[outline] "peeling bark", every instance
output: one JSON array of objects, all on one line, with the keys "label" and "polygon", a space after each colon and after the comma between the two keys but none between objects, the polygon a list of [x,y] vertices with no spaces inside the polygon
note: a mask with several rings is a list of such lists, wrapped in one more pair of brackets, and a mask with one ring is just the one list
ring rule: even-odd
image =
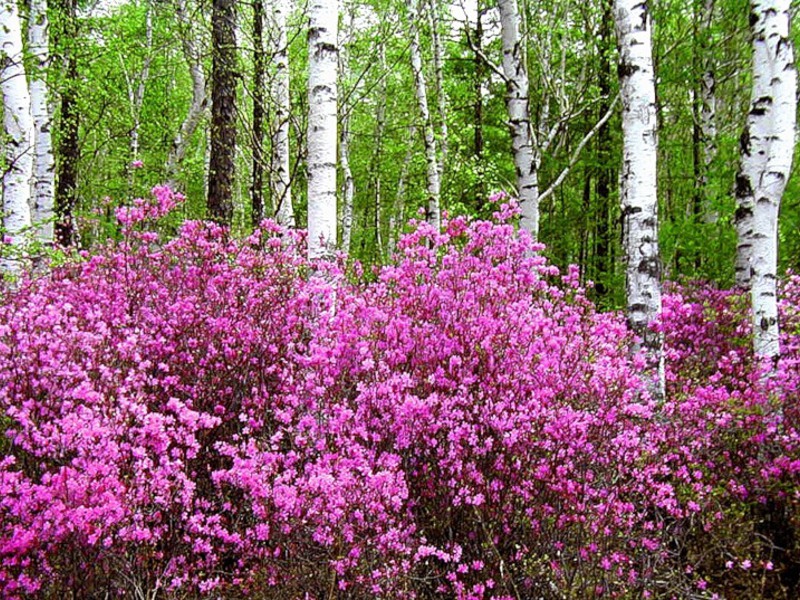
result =
[{"label": "peeling bark", "polygon": [[290,5],[288,0],[273,0],[270,25],[275,43],[273,58],[275,73],[272,85],[272,95],[275,106],[275,121],[272,136],[271,179],[271,195],[275,217],[280,224],[291,227],[295,226],[295,220],[292,202],[290,155],[290,95],[289,90],[290,76],[288,60],[288,41],[286,20]]},{"label": "peeling bark", "polygon": [[517,191],[521,212],[520,226],[529,232],[536,240],[539,232],[539,195],[538,166],[535,160],[530,118],[528,73],[523,59],[522,42],[520,34],[520,18],[517,0],[499,0],[503,54],[502,67],[507,89],[506,102],[509,119],[509,127],[512,139],[512,149],[516,171]]},{"label": "peeling bark", "polygon": [[750,110],[740,142],[740,165],[735,188],[737,207],[735,218],[738,238],[736,265],[736,284],[751,291],[754,345],[756,355],[776,360],[780,352],[776,280],[778,243],[778,216],[781,198],[791,171],[795,143],[797,76],[790,33],[790,0],[752,0],[751,5],[753,83]]},{"label": "peeling bark", "polygon": [[423,135],[426,161],[427,189],[428,200],[427,215],[428,222],[438,231],[441,227],[440,191],[441,186],[435,135],[430,113],[427,95],[427,85],[422,63],[418,29],[417,23],[419,16],[417,0],[407,0],[407,5],[410,40],[410,53],[412,69],[414,74],[416,98],[423,128]]},{"label": "peeling bark", "polygon": [[[2,63],[0,74],[0,88],[3,98],[3,121],[5,137],[5,151],[6,165],[3,177],[3,223],[6,235],[11,237],[11,243],[19,248],[24,248],[24,233],[32,224],[30,205],[34,154],[32,144],[33,121],[31,115],[31,103],[23,61],[23,51],[20,20],[15,0],[3,0],[0,4],[0,48]],[[2,262],[2,269],[13,272],[19,269],[19,264],[11,260]]]},{"label": "peeling bark", "polygon": [[640,0],[615,0],[615,15],[619,52],[619,74],[622,100],[623,164],[621,199],[623,226],[623,245],[626,256],[627,315],[630,326],[641,340],[649,363],[652,394],[659,399],[664,398],[663,336],[651,330],[651,324],[661,311],[661,264],[658,241],[657,156],[655,85],[652,57],[651,23],[647,3]]},{"label": "peeling bark", "polygon": [[53,221],[55,189],[55,161],[51,134],[52,118],[49,105],[49,90],[46,79],[46,71],[49,64],[49,25],[46,0],[31,0],[30,5],[28,36],[29,50],[34,60],[34,67],[30,77],[31,110],[33,119],[34,173],[32,217],[37,226],[37,236],[40,241],[48,244],[53,242],[54,228]]},{"label": "peeling bark", "polygon": [[308,33],[309,53],[309,112],[307,137],[308,153],[308,250],[310,258],[317,258],[333,254],[337,241],[337,136],[338,6],[337,0],[312,0],[309,6],[309,29]]}]

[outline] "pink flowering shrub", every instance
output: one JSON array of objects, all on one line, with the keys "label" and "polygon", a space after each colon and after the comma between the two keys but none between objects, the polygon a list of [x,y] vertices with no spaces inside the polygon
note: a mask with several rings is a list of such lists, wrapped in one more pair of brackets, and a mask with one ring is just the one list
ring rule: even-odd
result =
[{"label": "pink flowering shrub", "polygon": [[[666,342],[668,399],[661,411],[662,426],[654,432],[661,438],[663,473],[670,476],[679,497],[698,512],[692,521],[674,525],[676,557],[689,571],[702,573],[725,595],[763,597],[792,597],[800,579],[800,548],[794,538],[800,522],[798,507],[800,483],[800,424],[797,398],[799,376],[798,281],[791,276],[784,287],[780,306],[782,326],[782,358],[777,365],[759,363],[752,354],[748,297],[735,290],[718,290],[701,283],[675,285],[665,297],[662,324]],[[730,568],[745,563],[749,568]]]},{"label": "pink flowering shrub", "polygon": [[[700,286],[678,289],[664,301],[670,395],[665,405],[654,405],[638,375],[642,360],[628,356],[631,339],[621,315],[597,312],[578,284],[577,272],[558,273],[526,235],[512,230],[513,207],[501,206],[494,223],[451,220],[440,235],[421,222],[400,242],[396,259],[367,278],[341,262],[308,262],[302,235],[265,222],[252,236],[237,242],[215,224],[186,223],[171,241],[151,232],[181,197],[157,187],[152,198],[118,211],[123,239],[3,294],[0,321],[0,595],[7,597],[110,597],[407,598],[508,599],[516,598],[687,597],[691,591],[754,589],[750,579],[768,572],[773,589],[786,589],[792,554],[766,551],[734,519],[759,526],[758,508],[779,502],[791,532],[798,456],[789,387],[761,377],[749,354],[745,313],[737,297]],[[800,328],[800,282],[791,279],[784,302],[788,355],[798,357],[795,332]],[[796,374],[795,362],[786,359],[783,374]],[[725,543],[714,536],[737,532]]]},{"label": "pink flowering shrub", "polygon": [[[231,242],[223,230],[209,224],[186,223],[177,239],[161,244],[151,233],[132,233],[146,220],[159,216],[159,206],[169,208],[170,194],[159,189],[154,204],[142,203],[125,212],[126,240],[9,293],[0,322],[0,413],[5,431],[0,477],[0,595],[92,596],[132,594],[134,590],[177,592],[248,588],[256,575],[269,584],[325,589],[337,560],[349,557],[378,583],[392,575],[388,558],[405,550],[406,530],[397,528],[397,508],[406,494],[401,475],[382,459],[354,446],[335,446],[332,427],[321,427],[337,407],[320,404],[325,395],[314,388],[308,368],[316,326],[329,312],[333,286],[318,277],[308,277],[309,267],[296,247],[303,239],[268,225],[241,243]],[[365,539],[370,541],[359,561],[347,553]],[[306,581],[302,568],[309,568],[318,581]],[[367,563],[380,553],[381,564]]]}]

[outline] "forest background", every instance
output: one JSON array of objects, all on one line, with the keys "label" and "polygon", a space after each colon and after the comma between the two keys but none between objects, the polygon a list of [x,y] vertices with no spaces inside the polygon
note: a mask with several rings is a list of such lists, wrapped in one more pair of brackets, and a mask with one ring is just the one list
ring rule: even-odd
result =
[{"label": "forest background", "polygon": [[[188,1],[119,3],[115,6],[59,0],[50,3],[50,55],[39,65],[29,51],[28,73],[42,73],[47,81],[60,206],[74,206],[77,238],[84,247],[115,232],[112,207],[147,194],[154,183],[170,182],[188,197],[182,218],[205,217],[210,157],[211,5]],[[529,78],[531,116],[542,213],[539,237],[555,265],[579,264],[583,279],[596,282],[594,297],[605,307],[624,304],[619,188],[622,146],[614,23],[611,2],[583,3],[564,0],[520,3],[523,54]],[[747,0],[671,1],[651,2],[658,125],[658,178],[661,254],[666,280],[691,275],[731,286],[736,245],[734,184],[740,141],[751,92],[751,33]],[[339,131],[339,238],[353,257],[372,264],[384,260],[404,223],[426,205],[426,117],[420,113],[410,52],[408,5],[400,2],[345,2],[341,7],[338,109]],[[415,20],[441,179],[441,207],[451,215],[489,216],[488,196],[499,189],[513,193],[516,183],[505,102],[506,86],[497,67],[502,59],[498,9],[494,5],[423,2]],[[236,1],[234,53],[235,127],[226,143],[235,145],[232,224],[235,231],[248,231],[255,214],[275,216],[282,192],[275,180],[289,186],[297,226],[306,226],[307,88],[308,50],[304,7]],[[798,267],[800,214],[795,180],[790,178],[780,217],[781,269]],[[289,171],[282,176],[275,155],[279,129],[288,133]],[[282,65],[289,73],[289,112],[277,101]],[[285,47],[274,16],[286,16]]]}]

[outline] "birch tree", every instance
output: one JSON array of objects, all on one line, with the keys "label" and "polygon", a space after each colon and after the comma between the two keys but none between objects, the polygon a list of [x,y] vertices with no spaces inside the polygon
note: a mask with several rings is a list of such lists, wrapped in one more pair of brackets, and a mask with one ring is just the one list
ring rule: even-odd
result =
[{"label": "birch tree", "polygon": [[661,267],[658,242],[657,157],[655,83],[652,56],[652,23],[646,2],[639,0],[615,0],[615,19],[619,51],[619,72],[622,101],[623,163],[621,198],[623,226],[623,243],[626,259],[626,286],[628,322],[641,341],[651,366],[657,365],[657,378],[652,389],[657,398],[664,398],[663,336],[651,330],[650,325],[661,311]]},{"label": "birch tree", "polygon": [[308,152],[307,164],[308,178],[307,188],[308,206],[308,251],[311,259],[329,255],[334,251],[337,241],[336,166],[338,134],[337,130],[338,0],[311,0],[309,7],[309,77],[308,81],[309,109],[307,138]]},{"label": "birch tree", "polygon": [[[128,90],[131,118],[133,123],[130,133],[130,143],[131,161],[139,160],[140,148],[141,114],[147,82],[150,76],[150,70],[152,59],[153,35],[153,19],[152,15],[153,7],[148,3],[146,7],[145,20],[145,54],[141,68],[135,81],[129,76],[126,69],[125,73]],[[121,55],[120,59],[124,66],[125,60]]]},{"label": "birch tree", "polygon": [[29,50],[33,60],[33,68],[30,78],[31,111],[33,122],[34,169],[33,206],[33,220],[37,225],[37,238],[44,243],[53,243],[53,221],[55,177],[55,162],[53,151],[51,129],[52,117],[49,104],[49,91],[46,79],[46,72],[49,62],[49,25],[46,0],[31,0],[30,7],[28,33]]},{"label": "birch tree", "polygon": [[776,281],[778,241],[778,216],[781,198],[790,175],[795,143],[797,76],[790,33],[790,0],[752,0],[752,71],[753,79],[750,109],[740,143],[740,167],[736,179],[736,225],[738,240],[736,263],[736,284],[751,291],[754,344],[755,353],[760,357],[776,359],[780,353]]},{"label": "birch tree", "polygon": [[506,100],[512,144],[512,150],[515,167],[517,192],[521,213],[520,227],[527,231],[536,239],[539,231],[539,196],[538,165],[535,161],[530,119],[528,74],[524,59],[522,42],[520,34],[520,17],[517,0],[499,0],[502,46],[502,70],[506,86]]},{"label": "birch tree", "polygon": [[383,202],[381,169],[383,157],[384,134],[386,126],[387,80],[386,56],[384,43],[380,42],[378,48],[378,64],[380,68],[380,83],[376,90],[376,101],[377,105],[375,113],[376,120],[373,135],[373,144],[368,173],[369,179],[367,197],[375,207],[375,230],[376,244],[379,256],[383,256],[384,246],[384,239],[382,234],[383,208]]},{"label": "birch tree", "polygon": [[710,224],[717,219],[710,202],[709,171],[716,154],[716,84],[715,59],[712,47],[712,28],[715,9],[715,0],[694,0],[693,30],[694,40],[692,50],[696,84],[692,92],[693,140],[694,200],[694,213]]},{"label": "birch tree", "polygon": [[339,108],[341,115],[340,124],[339,156],[343,177],[341,247],[346,252],[350,251],[353,222],[353,209],[355,190],[354,178],[350,164],[350,115],[351,107],[345,104],[346,92],[350,77],[349,60],[347,49],[347,36],[352,29],[353,17],[352,11],[348,11],[339,34],[339,73],[340,83],[338,91],[341,97]]},{"label": "birch tree", "polygon": [[405,200],[408,175],[413,157],[413,141],[417,135],[417,129],[415,124],[409,126],[407,134],[406,152],[402,164],[396,188],[396,192],[392,208],[389,215],[388,230],[388,250],[390,255],[395,252],[400,231],[399,230],[404,221],[405,209]]},{"label": "birch tree", "polygon": [[427,85],[422,63],[418,26],[419,15],[417,0],[406,0],[409,28],[411,64],[414,76],[416,99],[423,130],[426,164],[426,174],[428,205],[427,212],[428,220],[438,232],[441,226],[440,191],[441,185],[436,146],[436,140],[430,113],[427,95]]},{"label": "birch tree", "polygon": [[180,165],[184,159],[192,136],[206,113],[208,102],[206,87],[206,77],[203,65],[203,57],[206,45],[201,34],[194,25],[189,17],[188,6],[188,0],[177,0],[176,7],[176,14],[181,30],[181,44],[184,58],[188,65],[192,84],[190,105],[187,114],[173,140],[166,162],[166,172],[169,185],[174,188],[176,184],[175,179]]},{"label": "birch tree", "polygon": [[272,86],[272,95],[275,106],[274,116],[275,120],[272,136],[271,194],[277,222],[285,226],[294,226],[295,220],[292,202],[290,155],[290,76],[288,56],[287,16],[290,9],[290,0],[273,0],[272,6],[271,27],[274,36],[273,63],[275,70]]},{"label": "birch tree", "polygon": [[439,173],[440,181],[444,179],[445,168],[447,163],[448,145],[447,102],[444,83],[444,52],[440,32],[439,8],[437,0],[429,0],[427,10],[429,26],[431,30],[435,84],[436,84],[438,117],[440,122],[439,152]]},{"label": "birch tree", "polygon": [[[10,237],[13,245],[21,248],[23,244],[23,231],[31,226],[32,221],[29,203],[31,198],[31,184],[33,173],[33,162],[31,102],[24,70],[21,25],[15,0],[3,0],[0,4],[0,48],[2,52],[2,70],[0,74],[0,87],[3,97],[3,121],[5,137],[5,168],[3,176],[3,223],[6,235]],[[13,271],[17,266],[8,261],[3,267]]]}]

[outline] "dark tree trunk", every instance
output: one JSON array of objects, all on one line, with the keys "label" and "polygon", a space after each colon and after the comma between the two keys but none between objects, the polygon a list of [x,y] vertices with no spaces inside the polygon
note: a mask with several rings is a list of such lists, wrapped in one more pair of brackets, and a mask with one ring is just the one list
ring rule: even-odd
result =
[{"label": "dark tree trunk", "polygon": [[252,203],[252,220],[254,227],[264,218],[264,194],[263,190],[264,176],[264,104],[265,64],[266,60],[263,43],[263,0],[254,0],[253,8],[254,77],[253,82],[253,152],[252,179],[251,195]]},{"label": "dark tree trunk", "polygon": [[[599,129],[597,135],[597,154],[599,166],[596,176],[596,200],[598,208],[596,227],[596,290],[599,297],[605,297],[609,291],[609,281],[613,275],[614,262],[612,258],[614,233],[611,224],[611,207],[612,203],[611,192],[614,181],[615,170],[611,164],[611,152],[612,144],[610,123],[606,122]],[[600,27],[600,62],[598,74],[598,85],[601,95],[601,100],[598,107],[600,117],[608,112],[611,100],[611,82],[614,75],[612,68],[612,52],[616,42],[615,37],[612,4],[612,0],[604,0],[602,19]]]},{"label": "dark tree trunk", "polygon": [[230,225],[233,213],[233,186],[235,178],[236,110],[236,90],[237,78],[236,71],[235,4],[234,0],[213,0],[212,23],[212,88],[211,151],[208,180],[208,196],[207,205],[209,217],[221,224]]},{"label": "dark tree trunk", "polygon": [[78,97],[78,67],[74,44],[78,38],[77,0],[57,0],[54,4],[57,11],[56,44],[64,65],[64,78],[60,91],[60,114],[58,122],[58,135],[57,180],[55,199],[55,210],[56,214],[55,235],[56,242],[64,248],[76,244],[75,218],[74,214],[77,197],[77,171],[80,154],[79,145],[79,124],[80,116],[77,103]]}]

